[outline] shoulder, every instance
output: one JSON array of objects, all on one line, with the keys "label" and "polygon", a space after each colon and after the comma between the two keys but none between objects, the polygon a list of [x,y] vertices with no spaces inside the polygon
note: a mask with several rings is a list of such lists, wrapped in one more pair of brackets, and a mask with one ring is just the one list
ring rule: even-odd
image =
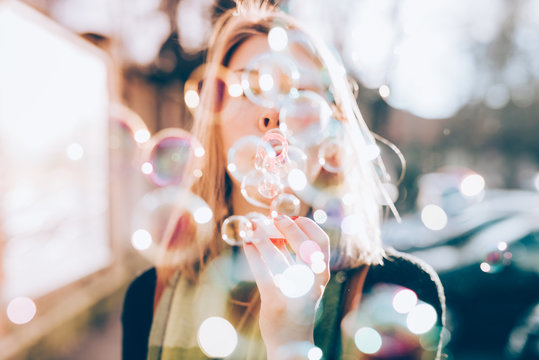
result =
[{"label": "shoulder", "polygon": [[138,275],[136,277],[131,283],[129,287],[129,289],[137,289],[141,287],[152,285],[155,285],[156,281],[156,271],[155,267],[152,267],[142,272]]},{"label": "shoulder", "polygon": [[432,305],[444,321],[445,305],[445,297],[443,287],[437,274],[431,266],[422,260],[410,254],[400,252],[392,248],[385,248],[386,255],[382,265],[371,266],[367,275],[365,282],[365,289],[367,290],[379,283],[389,283],[406,287],[414,291],[420,299]]},{"label": "shoulder", "polygon": [[152,267],[138,275],[129,285],[125,295],[123,312],[122,317],[124,318],[131,313],[131,310],[147,310],[153,313],[153,303],[156,281],[156,269]]},{"label": "shoulder", "polygon": [[[350,269],[346,277],[344,293],[346,298],[342,300],[347,304],[348,298],[352,297],[352,306],[345,306],[345,309],[353,308],[364,303],[363,309],[370,311],[376,308],[385,312],[388,296],[393,297],[395,293],[391,285],[408,288],[416,293],[418,299],[431,305],[437,313],[436,324],[431,330],[433,349],[425,350],[424,357],[435,359],[441,359],[443,343],[442,330],[445,326],[445,297],[443,287],[437,274],[431,266],[422,260],[410,254],[399,252],[392,248],[385,248],[385,256],[382,264],[369,266],[362,288],[355,289],[353,284],[361,282],[362,267]],[[418,341],[416,345],[411,345],[410,352],[420,349]],[[379,305],[379,300],[386,305]],[[387,320],[387,314],[382,317]]]},{"label": "shoulder", "polygon": [[150,333],[153,316],[153,308],[156,278],[156,272],[155,268],[151,268],[138,275],[129,285],[125,297],[121,316],[122,328],[122,359],[137,360],[141,360],[146,359],[148,339]]}]

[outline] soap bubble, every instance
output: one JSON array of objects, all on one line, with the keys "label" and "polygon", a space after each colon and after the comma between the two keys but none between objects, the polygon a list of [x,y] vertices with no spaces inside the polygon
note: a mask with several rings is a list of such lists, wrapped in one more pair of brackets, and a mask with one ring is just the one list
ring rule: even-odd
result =
[{"label": "soap bubble", "polygon": [[331,173],[337,173],[343,170],[346,163],[346,150],[345,145],[343,141],[336,138],[327,138],[321,145],[319,149],[318,157],[320,165],[327,171]]},{"label": "soap bubble", "polygon": [[241,192],[244,197],[249,203],[258,207],[270,209],[271,199],[282,191],[283,186],[280,180],[277,176],[264,171],[253,169],[244,178],[241,185]]},{"label": "soap bubble", "polygon": [[295,145],[306,147],[316,144],[321,140],[320,134],[324,131],[328,124],[332,114],[332,110],[324,98],[314,92],[308,91],[299,91],[297,95],[287,98],[280,110],[279,117],[280,124],[279,127],[288,137],[290,142]]},{"label": "soap bubble", "polygon": [[288,142],[282,132],[278,129],[271,129],[263,136],[262,140],[257,149],[256,162],[257,168],[262,168],[267,171],[276,174],[281,168],[285,167],[288,161]]},{"label": "soap bubble", "polygon": [[330,80],[329,73],[310,38],[304,33],[300,31],[292,29],[289,29],[287,33],[288,41],[288,49],[300,49],[302,53],[307,54],[310,59],[314,62],[315,67],[299,67],[300,78],[298,84],[298,88],[313,90],[321,94],[325,94],[330,95],[328,91],[330,84]]},{"label": "soap bubble", "polygon": [[193,177],[199,177],[197,172],[201,172],[202,162],[202,158],[205,152],[198,140],[185,130],[174,128],[165,129],[153,136],[148,148],[147,163],[151,164],[151,170],[148,175],[154,184],[161,187],[172,185],[178,185],[183,183],[185,172],[189,166]]},{"label": "soap bubble", "polygon": [[129,176],[140,169],[141,147],[150,139],[151,135],[146,125],[141,117],[123,105],[116,103],[112,103],[110,111],[109,144],[111,151],[111,164],[112,178],[121,175],[125,175]]},{"label": "soap bubble", "polygon": [[[156,259],[160,243],[168,236],[169,246],[188,246],[195,235],[195,231],[209,231],[213,225],[213,214],[206,202],[196,195],[176,187],[166,187],[152,190],[141,197],[135,205],[131,221],[131,243],[139,253],[153,263]],[[187,249],[184,252],[187,257],[189,253]]]},{"label": "soap bubble", "polygon": [[111,148],[116,149],[124,145],[124,139],[121,138],[125,135],[138,144],[142,144],[146,142],[150,139],[151,135],[145,123],[140,116],[130,109],[123,105],[118,103],[112,103],[110,111],[110,117],[111,123],[115,125],[111,130],[110,137],[110,144]]},{"label": "soap bubble", "polygon": [[275,217],[280,214],[291,216],[298,216],[300,211],[301,202],[295,195],[286,193],[281,193],[274,198],[271,204],[271,216]]},{"label": "soap bubble", "polygon": [[255,167],[255,161],[258,147],[260,146],[261,140],[259,137],[252,135],[241,138],[237,141],[234,144],[228,151],[227,163],[227,171],[232,177],[241,182],[248,172]]},{"label": "soap bubble", "polygon": [[300,76],[296,65],[290,58],[276,53],[264,53],[254,58],[247,66],[245,70],[242,74],[242,87],[244,92],[251,101],[259,105],[269,108],[278,108],[288,96],[296,90],[296,82]]},{"label": "soap bubble", "polygon": [[263,175],[258,184],[258,191],[264,198],[272,199],[280,193],[282,192],[283,186],[281,182],[279,177],[269,172],[265,171],[259,172]]},{"label": "soap bubble", "polygon": [[241,245],[244,240],[250,238],[253,234],[253,230],[251,222],[244,216],[234,215],[225,219],[222,225],[221,230],[221,235],[223,240],[232,246],[236,246]]},{"label": "soap bubble", "polygon": [[296,146],[288,145],[287,150],[287,154],[286,158],[282,159],[283,161],[278,163],[278,166],[271,168],[275,174],[279,176],[281,180],[287,185],[288,177],[291,172],[295,170],[300,172],[305,173],[307,166],[307,156],[304,151],[297,147]]}]

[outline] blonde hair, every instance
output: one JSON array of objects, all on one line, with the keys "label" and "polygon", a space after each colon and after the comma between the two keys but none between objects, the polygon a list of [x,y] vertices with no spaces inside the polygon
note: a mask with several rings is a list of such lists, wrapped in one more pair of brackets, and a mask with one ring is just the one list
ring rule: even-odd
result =
[{"label": "blonde hair", "polygon": [[[298,24],[295,20],[266,1],[236,1],[237,6],[224,12],[216,21],[210,41],[205,68],[204,82],[201,90],[200,103],[194,115],[194,126],[191,132],[200,142],[206,151],[204,164],[202,170],[203,175],[192,184],[191,191],[203,199],[213,211],[215,221],[212,231],[207,232],[206,238],[194,237],[185,241],[191,241],[190,248],[196,248],[197,256],[183,257],[184,260],[175,264],[173,269],[164,265],[171,262],[163,260],[169,256],[166,249],[157,264],[158,284],[164,285],[173,270],[180,270],[185,275],[194,279],[198,270],[206,264],[208,260],[217,256],[225,245],[219,236],[220,224],[225,217],[232,214],[229,201],[231,183],[226,171],[226,158],[220,133],[219,109],[220,103],[219,85],[217,81],[223,68],[227,66],[232,54],[245,40],[256,35],[267,35],[272,26],[276,22],[301,31],[310,39],[321,61],[327,68],[336,108],[346,129],[345,140],[352,150],[354,164],[345,176],[347,182],[354,182],[351,187],[357,201],[347,205],[347,213],[354,214],[361,224],[354,235],[338,234],[329,234],[332,238],[332,269],[355,267],[364,264],[374,264],[381,263],[384,253],[381,246],[380,233],[381,210],[380,199],[386,196],[372,161],[365,160],[361,155],[367,145],[374,144],[374,140],[363,119],[349,85],[344,68],[326,46]],[[171,218],[163,240],[164,248],[172,241],[177,228],[178,214]],[[172,251],[183,251],[180,247]]]}]

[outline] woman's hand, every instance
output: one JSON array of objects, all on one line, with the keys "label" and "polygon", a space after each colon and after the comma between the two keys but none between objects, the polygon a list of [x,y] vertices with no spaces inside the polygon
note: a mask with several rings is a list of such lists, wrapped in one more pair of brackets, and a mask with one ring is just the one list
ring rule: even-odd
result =
[{"label": "woman's hand", "polygon": [[270,238],[271,231],[267,231],[267,224],[255,221],[254,225],[255,229],[252,241],[244,241],[244,251],[259,290],[261,299],[260,319],[259,323],[261,334],[267,349],[268,359],[283,358],[279,354],[279,349],[292,343],[309,341],[314,344],[313,335],[315,314],[330,276],[329,263],[329,237],[313,220],[303,217],[293,220],[289,217],[280,215],[274,220],[274,224],[296,255],[295,258],[289,251],[284,241],[276,241]]}]

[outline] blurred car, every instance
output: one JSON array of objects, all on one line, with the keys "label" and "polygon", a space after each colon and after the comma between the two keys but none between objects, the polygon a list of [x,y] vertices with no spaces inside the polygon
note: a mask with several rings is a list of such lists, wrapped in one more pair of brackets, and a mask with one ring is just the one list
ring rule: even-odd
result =
[{"label": "blurred car", "polygon": [[447,347],[448,353],[458,359],[539,359],[539,320],[539,193],[519,190],[481,190],[473,197],[466,196],[454,187],[447,187],[429,200],[423,197],[419,207],[421,211],[404,216],[401,223],[389,219],[383,226],[383,236],[385,244],[423,259],[437,271],[444,286],[448,313],[448,327],[451,332],[451,339]]}]

